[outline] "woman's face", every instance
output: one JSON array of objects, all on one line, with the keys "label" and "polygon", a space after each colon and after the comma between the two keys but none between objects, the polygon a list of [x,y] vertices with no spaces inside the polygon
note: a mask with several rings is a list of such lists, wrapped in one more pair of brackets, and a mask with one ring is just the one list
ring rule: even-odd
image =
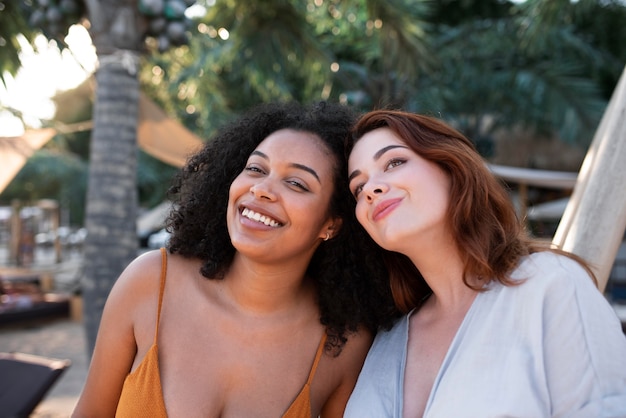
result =
[{"label": "woman's face", "polygon": [[349,157],[350,189],[357,200],[356,215],[359,221],[376,242],[384,248],[406,254],[413,249],[420,240],[425,244],[436,238],[444,231],[449,200],[450,180],[440,167],[416,154],[389,128],[380,128],[369,132],[357,141]]},{"label": "woman's face", "polygon": [[243,170],[230,186],[227,224],[232,243],[239,252],[266,262],[274,262],[299,256],[310,258],[335,221],[329,216],[329,205],[334,189],[334,159],[318,137],[310,133],[284,129],[272,133],[252,152]]}]

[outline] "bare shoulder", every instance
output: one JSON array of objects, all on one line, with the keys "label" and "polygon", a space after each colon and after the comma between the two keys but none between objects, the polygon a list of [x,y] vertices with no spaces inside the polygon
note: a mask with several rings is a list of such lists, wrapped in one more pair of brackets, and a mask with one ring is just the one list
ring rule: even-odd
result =
[{"label": "bare shoulder", "polygon": [[161,269],[161,255],[159,251],[152,251],[142,255],[131,261],[118,278],[108,296],[103,313],[86,383],[76,408],[74,416],[113,416],[122,388],[124,380],[131,370],[135,359],[142,359],[152,343],[154,334]]},{"label": "bare shoulder", "polygon": [[115,282],[107,299],[105,310],[112,317],[125,322],[129,319],[134,325],[139,318],[145,317],[146,311],[151,312],[158,298],[161,270],[161,251],[149,251],[139,256],[129,263]]},{"label": "bare shoulder", "polygon": [[359,370],[373,341],[373,335],[370,331],[363,327],[359,327],[356,331],[346,334],[347,340],[338,358],[342,358],[343,361],[353,365],[358,365]]},{"label": "bare shoulder", "polygon": [[334,378],[338,384],[342,384],[347,381],[350,382],[356,379],[361,369],[373,340],[373,334],[364,328],[360,328],[355,331],[346,333],[347,340],[338,354],[336,352],[326,351],[325,360],[326,364],[325,368],[331,378]]},{"label": "bare shoulder", "polygon": [[140,255],[128,264],[128,265],[120,276],[118,282],[129,285],[139,285],[142,281],[155,276],[160,277],[162,266],[162,255],[160,250],[151,250]]},{"label": "bare shoulder", "polygon": [[160,250],[153,250],[140,255],[129,263],[120,275],[116,281],[111,292],[111,297],[122,297],[125,295],[130,298],[137,297],[141,293],[153,290],[158,289],[162,267],[162,258]]},{"label": "bare shoulder", "polygon": [[[323,396],[319,398],[313,396],[313,403],[320,406],[320,417],[342,417],[349,396],[354,387],[368,352],[373,340],[373,334],[366,329],[362,327],[353,332],[349,332],[346,336],[347,340],[338,356],[333,356],[329,354],[325,356],[326,362],[322,376],[313,383],[314,389],[317,387]],[[318,391],[312,391],[315,395]]]}]

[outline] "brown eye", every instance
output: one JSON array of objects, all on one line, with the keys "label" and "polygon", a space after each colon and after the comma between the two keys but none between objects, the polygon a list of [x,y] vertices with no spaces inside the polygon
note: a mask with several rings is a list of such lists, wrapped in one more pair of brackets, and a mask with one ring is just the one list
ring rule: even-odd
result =
[{"label": "brown eye", "polygon": [[264,172],[263,170],[256,166],[252,165],[245,167],[244,171],[247,171],[253,173],[258,173],[263,174]]},{"label": "brown eye", "polygon": [[296,180],[289,180],[287,183],[304,191],[310,191],[308,187],[307,187],[302,183]]},{"label": "brown eye", "polygon": [[403,159],[399,159],[395,158],[388,161],[386,166],[385,169],[386,170],[399,166],[405,163],[407,161]]}]

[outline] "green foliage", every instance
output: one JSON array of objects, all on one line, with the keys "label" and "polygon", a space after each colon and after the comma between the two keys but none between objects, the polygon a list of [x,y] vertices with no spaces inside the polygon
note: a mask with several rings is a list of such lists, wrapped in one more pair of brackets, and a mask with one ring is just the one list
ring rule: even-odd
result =
[{"label": "green foliage", "polygon": [[380,62],[383,72],[387,73],[392,72],[406,77],[406,81],[415,81],[420,71],[428,71],[435,58],[429,46],[428,32],[431,25],[428,19],[433,12],[430,2],[422,0],[418,1],[394,0],[392,1],[368,1],[367,5],[370,17],[374,22],[374,28],[378,27],[375,22],[380,21],[379,35],[380,49]]},{"label": "green foliage", "polygon": [[22,2],[22,12],[29,25],[35,30],[39,30],[47,39],[55,41],[60,48],[67,48],[64,40],[70,27],[79,22],[84,17],[86,10],[83,0],[26,0]]},{"label": "green foliage", "polygon": [[[372,10],[387,17],[388,22],[380,27],[380,19],[370,19],[364,1],[347,1],[303,2],[284,0],[280,1],[232,2],[218,2],[208,9],[208,14],[197,22],[199,34],[190,41],[189,49],[150,57],[147,67],[142,74],[142,85],[157,94],[160,103],[167,109],[167,102],[176,103],[179,117],[189,128],[207,138],[214,129],[239,112],[259,102],[293,99],[305,102],[328,99],[343,100],[350,97],[354,77],[341,69],[353,66],[352,61],[359,61],[374,67],[381,81],[381,90],[377,96],[388,98],[389,73],[400,74],[398,86],[416,78],[432,64],[432,55],[428,50],[422,15],[428,12],[427,2],[396,0],[392,2],[367,2]],[[358,81],[372,82],[367,78]]]},{"label": "green foliage", "polygon": [[186,9],[196,2],[193,0],[138,0],[138,7],[139,11],[147,20],[147,29],[145,35],[148,38],[153,38],[156,42],[157,50],[162,53],[173,47],[185,45],[189,43],[190,34],[189,29],[191,25],[189,20],[185,15]]},{"label": "green foliage", "polygon": [[138,157],[138,179],[139,201],[141,206],[146,207],[153,207],[167,199],[167,192],[171,180],[178,169],[168,165],[158,160],[142,151],[140,151]]},{"label": "green foliage", "polygon": [[591,78],[599,84],[605,97],[610,97],[618,79],[623,72],[626,61],[626,4],[620,0],[607,0],[603,1],[589,0],[580,0],[572,11],[572,23],[577,33],[587,40],[589,47],[593,49],[597,55],[602,57],[600,65],[592,65],[589,71]]},{"label": "green foliage", "polygon": [[[344,101],[364,111],[377,107],[402,107],[409,110],[437,115],[451,122],[479,143],[497,128],[521,125],[540,134],[557,133],[561,139],[584,146],[589,143],[626,62],[626,8],[620,0],[528,0],[520,4],[497,0],[343,0],[221,0],[216,2],[202,1],[208,14],[185,23],[191,35],[188,44],[160,51],[156,31],[148,50],[155,52],[144,57],[140,74],[141,89],[200,138],[209,138],[218,128],[255,103],[292,99],[304,102],[327,99]],[[139,160],[139,186],[141,203],[149,207],[163,197],[174,169],[141,153]],[[58,136],[50,145],[57,152],[65,151],[86,159],[86,133]],[[15,26],[4,26],[8,13],[17,13],[11,2],[0,0],[0,37],[13,40],[15,33],[29,33],[21,14],[14,19]],[[9,69],[12,61],[1,59],[0,64]],[[63,107],[69,111],[71,99]],[[153,4],[145,0],[142,8]]]},{"label": "green foliage", "polygon": [[20,48],[17,38],[18,34],[22,36],[29,42],[33,41],[35,33],[28,25],[22,9],[22,2],[18,2],[14,0],[0,0],[0,81],[5,85],[5,72],[12,75],[15,75],[20,66],[19,54]]},{"label": "green foliage", "polygon": [[[211,8],[204,22],[208,27],[207,35],[219,39],[222,54],[217,64],[221,66],[221,74],[229,83],[242,88],[256,100],[265,101],[290,99],[307,100],[301,93],[318,94],[330,72],[331,52],[321,44],[306,17],[306,10],[302,2],[284,0],[270,2],[264,1],[240,3],[235,7],[228,10],[228,2],[218,2]],[[221,40],[219,32],[223,28],[229,32],[229,39]],[[218,29],[218,33],[214,33],[211,28]],[[314,88],[308,85],[313,82]]]},{"label": "green foliage", "polygon": [[375,107],[400,107],[439,115],[454,122],[470,136],[482,136],[499,127],[522,124],[541,133],[556,131],[564,140],[584,145],[589,142],[620,72],[608,72],[607,68],[619,67],[613,54],[597,48],[592,36],[574,23],[581,4],[564,6],[564,0],[530,1],[524,6],[497,0],[486,2],[477,1],[333,0],[301,2],[282,0],[248,2],[226,1],[216,3],[198,24],[200,34],[192,39],[189,50],[179,55],[174,52],[154,60],[163,76],[153,88],[163,92],[163,86],[170,86],[161,103],[175,103],[179,118],[203,137],[208,137],[214,128],[243,109],[262,101],[293,99],[308,101],[323,99],[341,100],[365,110]]},{"label": "green foliage", "polygon": [[[440,21],[430,21],[425,52],[423,56],[432,58],[422,71],[413,73],[397,64],[389,66],[389,47],[379,49],[369,46],[368,58],[342,65],[345,71],[340,77],[351,103],[365,108],[378,107],[401,107],[414,111],[434,114],[452,122],[472,138],[484,137],[497,128],[522,125],[539,133],[556,132],[564,140],[586,146],[591,139],[620,73],[612,73],[609,91],[603,90],[595,74],[605,74],[615,60],[594,46],[590,36],[562,17],[569,14],[569,6],[563,12],[563,0],[531,1],[523,7],[503,2],[481,3],[474,8],[472,1],[451,2],[437,1],[434,8],[422,10],[423,20],[435,15]],[[453,4],[462,8],[473,8],[466,19],[460,20],[446,13]],[[416,50],[407,55],[416,63],[425,62]],[[384,62],[383,66],[378,65],[377,59]]]},{"label": "green foliage", "polygon": [[472,20],[495,19],[505,18],[510,14],[512,3],[508,1],[498,0],[437,0],[433,2],[436,4],[435,11],[432,18],[437,25],[454,26],[460,25]]},{"label": "green foliage", "polygon": [[460,128],[472,138],[501,127],[509,127],[520,124],[542,133],[557,131],[563,140],[588,144],[607,104],[597,84],[589,76],[589,65],[601,67],[603,63],[602,57],[572,32],[570,27],[559,26],[543,32],[542,36],[527,38],[513,35],[523,33],[525,27],[525,18],[509,18],[492,21],[486,20],[470,22],[444,31],[438,36],[436,45],[442,65],[431,77],[421,80],[422,92],[428,91],[433,103],[413,106],[435,112],[441,112],[444,118],[455,121]]}]

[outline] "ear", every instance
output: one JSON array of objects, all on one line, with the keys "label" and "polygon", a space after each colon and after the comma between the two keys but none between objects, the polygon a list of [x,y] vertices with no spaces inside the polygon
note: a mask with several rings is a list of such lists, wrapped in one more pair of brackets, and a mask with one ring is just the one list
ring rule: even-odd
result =
[{"label": "ear", "polygon": [[327,239],[332,239],[338,233],[341,228],[343,220],[337,217],[338,218],[332,218],[326,222],[325,226],[322,230],[320,238],[326,241],[326,237],[330,237]]}]

